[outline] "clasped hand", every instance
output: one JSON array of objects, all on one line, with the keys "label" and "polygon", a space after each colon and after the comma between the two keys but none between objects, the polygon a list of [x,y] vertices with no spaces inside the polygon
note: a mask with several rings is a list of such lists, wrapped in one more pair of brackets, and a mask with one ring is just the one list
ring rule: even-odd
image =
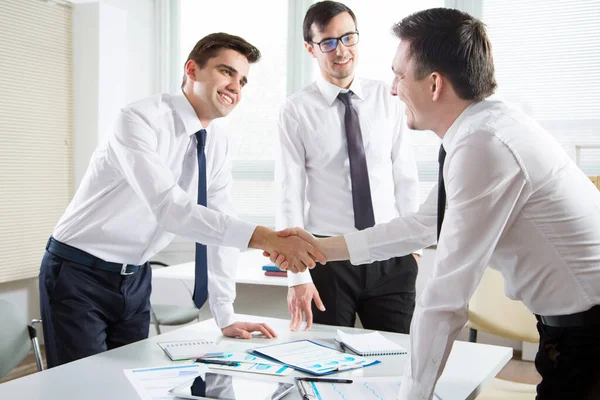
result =
[{"label": "clasped hand", "polygon": [[280,231],[278,231],[276,237],[273,241],[272,249],[265,249],[263,254],[273,262],[282,270],[287,270],[293,273],[303,272],[310,268],[311,269],[315,267],[317,262],[324,264],[327,262],[326,258],[319,248],[319,240],[309,233],[300,228],[290,228]]}]

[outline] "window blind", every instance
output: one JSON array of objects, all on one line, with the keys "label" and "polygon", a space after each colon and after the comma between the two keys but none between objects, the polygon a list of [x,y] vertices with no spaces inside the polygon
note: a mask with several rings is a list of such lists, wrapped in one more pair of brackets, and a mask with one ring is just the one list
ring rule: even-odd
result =
[{"label": "window blind", "polygon": [[73,181],[72,164],[72,102],[71,9],[68,4],[35,0],[2,0],[0,6],[0,105],[0,283],[37,276],[46,241],[71,198]]},{"label": "window blind", "polygon": [[562,145],[588,175],[600,175],[600,77],[598,73],[600,69],[600,0],[530,0],[526,2],[515,0],[483,0],[482,19],[487,26],[492,44],[498,84],[497,95],[519,106],[549,131]]}]

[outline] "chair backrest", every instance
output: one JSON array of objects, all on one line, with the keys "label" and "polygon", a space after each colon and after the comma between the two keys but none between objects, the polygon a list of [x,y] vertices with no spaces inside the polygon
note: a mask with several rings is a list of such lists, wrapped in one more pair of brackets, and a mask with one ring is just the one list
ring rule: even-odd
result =
[{"label": "chair backrest", "polygon": [[499,336],[526,342],[537,343],[539,338],[536,326],[537,321],[534,315],[526,308],[522,302],[509,299],[504,292],[504,279],[500,273],[490,268],[487,268],[479,285],[469,303],[469,319],[467,323],[467,327]]},{"label": "chair backrest", "polygon": [[17,365],[23,360],[31,348],[31,344],[29,335],[27,322],[19,315],[16,307],[11,303],[0,298],[0,378],[4,377]]}]

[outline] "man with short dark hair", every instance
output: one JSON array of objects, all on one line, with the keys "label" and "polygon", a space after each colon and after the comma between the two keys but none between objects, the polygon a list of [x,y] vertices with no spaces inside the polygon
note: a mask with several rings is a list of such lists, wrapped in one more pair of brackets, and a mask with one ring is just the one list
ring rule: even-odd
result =
[{"label": "man with short dark hair", "polygon": [[211,125],[212,120],[228,115],[240,101],[250,65],[260,58],[259,50],[240,37],[217,32],[198,41],[185,64],[185,75],[181,93],[158,95],[130,104],[121,111],[105,142],[98,146],[77,192],[49,239],[40,270],[40,300],[48,366],[55,366],[148,337],[150,314],[151,270],[147,261],[170,243],[176,234],[196,241],[196,279],[193,300],[199,309],[208,299],[215,320],[225,336],[249,338],[254,330],[270,338],[276,335],[268,325],[236,321],[233,309],[238,248],[278,249],[292,259],[295,272],[314,266],[314,259],[324,261],[323,256],[305,240],[283,241],[270,229],[235,219],[231,198],[231,173],[226,137]]},{"label": "man with short dark hair", "polygon": [[[333,1],[322,1],[312,5],[306,13],[303,26],[305,46],[310,56],[317,60],[321,75],[316,81],[287,99],[280,112],[279,134],[281,150],[276,172],[280,197],[278,204],[278,228],[300,226],[319,236],[334,236],[363,229],[417,210],[419,204],[417,171],[403,114],[402,104],[390,94],[389,86],[380,81],[356,77],[354,71],[359,59],[359,34],[354,13],[344,4]],[[341,326],[354,326],[357,314],[364,328],[408,333],[415,303],[415,284],[417,272],[417,255],[410,254],[356,267],[346,261],[330,262],[326,267],[288,276],[288,303],[291,315],[291,330],[298,330],[305,314],[306,329],[310,329],[313,322]]]},{"label": "man with short dark hair", "polygon": [[[328,260],[350,259],[353,264],[362,264],[408,252],[438,242],[436,258],[431,276],[418,300],[411,330],[411,348],[399,399],[430,399],[455,340],[468,318],[468,304],[488,264],[502,273],[505,279],[505,292],[510,298],[521,301],[537,316],[540,345],[535,364],[543,379],[537,388],[537,400],[560,399],[600,399],[600,222],[600,193],[551,135],[527,115],[501,101],[488,99],[496,87],[491,46],[482,22],[458,10],[439,8],[416,13],[404,19],[393,28],[400,41],[392,66],[395,75],[393,90],[406,104],[409,127],[420,130],[432,130],[441,138],[439,183],[417,213],[341,237],[319,239],[319,245]],[[305,232],[289,230],[280,235],[297,234],[309,238]]]}]

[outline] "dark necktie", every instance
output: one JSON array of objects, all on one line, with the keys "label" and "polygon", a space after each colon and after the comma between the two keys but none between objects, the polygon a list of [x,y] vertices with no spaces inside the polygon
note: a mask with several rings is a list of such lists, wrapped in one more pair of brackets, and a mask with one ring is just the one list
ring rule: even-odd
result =
[{"label": "dark necktie", "polygon": [[[193,301],[197,308],[201,308],[206,301],[208,296],[208,291],[207,286],[208,282],[207,269],[207,246],[196,242],[195,265],[195,284],[193,296]],[[205,129],[202,129],[195,134],[197,141],[198,177],[198,191],[197,204],[207,207],[207,192],[206,169],[206,158],[205,151],[206,137],[207,133]]]},{"label": "dark necktie", "polygon": [[344,118],[348,149],[348,153],[349,159],[355,226],[359,231],[375,225],[374,214],[366,159],[358,115],[351,103],[351,92],[346,93],[339,93],[338,97],[345,106],[345,113]]},{"label": "dark necktie", "polygon": [[445,212],[446,202],[446,194],[443,175],[443,168],[446,155],[446,152],[442,144],[440,147],[438,160],[439,164],[438,185],[437,224],[437,234],[438,242],[440,235]]}]

